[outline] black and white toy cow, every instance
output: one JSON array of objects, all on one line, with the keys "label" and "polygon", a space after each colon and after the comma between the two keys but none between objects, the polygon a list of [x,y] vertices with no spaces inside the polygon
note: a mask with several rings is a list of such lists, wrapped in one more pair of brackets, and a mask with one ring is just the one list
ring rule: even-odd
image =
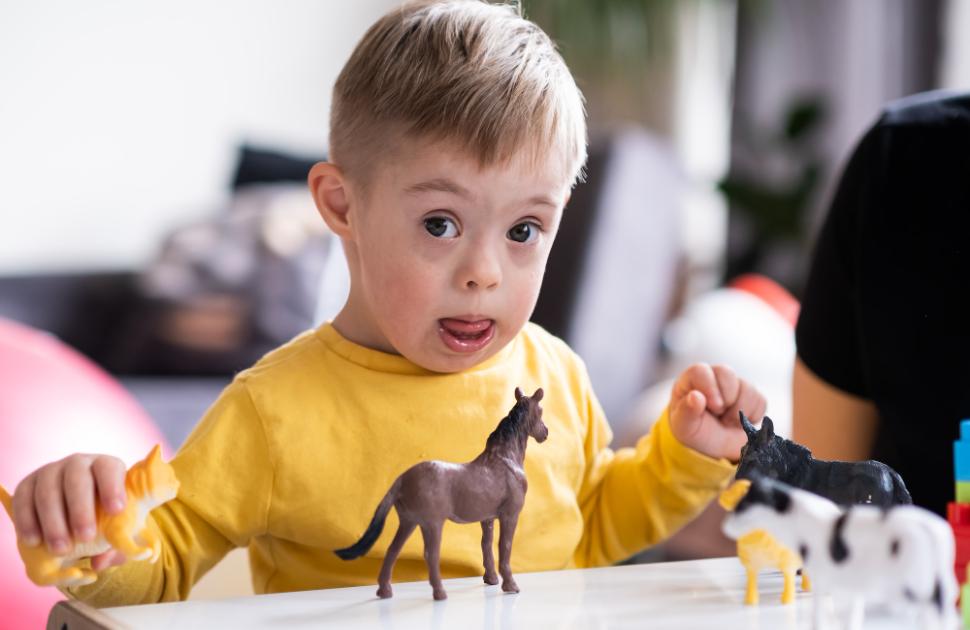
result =
[{"label": "black and white toy cow", "polygon": [[847,628],[856,630],[862,626],[865,602],[884,603],[892,610],[916,609],[922,628],[957,628],[956,604],[958,588],[954,573],[954,541],[952,531],[946,521],[930,511],[911,505],[901,505],[885,509],[870,505],[851,505],[842,510],[832,502],[815,494],[756,475],[748,492],[724,521],[723,530],[729,537],[737,539],[755,530],[766,530],[782,544],[799,552],[815,590],[815,629],[823,628],[824,616],[821,595],[830,592],[839,609],[850,608]]}]

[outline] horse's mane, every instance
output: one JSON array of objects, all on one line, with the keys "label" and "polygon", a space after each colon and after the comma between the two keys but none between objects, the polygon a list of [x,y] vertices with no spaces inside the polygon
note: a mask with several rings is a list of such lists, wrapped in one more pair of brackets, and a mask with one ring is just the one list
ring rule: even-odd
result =
[{"label": "horse's mane", "polygon": [[791,455],[804,458],[806,459],[811,458],[811,451],[806,447],[793,441],[776,435],[775,439],[779,441],[781,446]]},{"label": "horse's mane", "polygon": [[497,427],[488,437],[487,444],[491,444],[495,442],[503,442],[517,436],[523,430],[522,422],[526,415],[528,402],[523,400],[517,402],[506,417],[502,419]]}]

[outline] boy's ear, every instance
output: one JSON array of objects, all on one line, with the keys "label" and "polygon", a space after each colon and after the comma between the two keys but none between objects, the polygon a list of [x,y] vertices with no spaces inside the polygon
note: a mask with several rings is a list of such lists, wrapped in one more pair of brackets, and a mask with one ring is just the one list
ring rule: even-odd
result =
[{"label": "boy's ear", "polygon": [[348,198],[347,181],[341,170],[334,164],[327,162],[320,162],[313,166],[308,176],[308,184],[319,213],[329,228],[338,236],[344,238],[349,238],[351,233],[348,218],[349,205]]}]

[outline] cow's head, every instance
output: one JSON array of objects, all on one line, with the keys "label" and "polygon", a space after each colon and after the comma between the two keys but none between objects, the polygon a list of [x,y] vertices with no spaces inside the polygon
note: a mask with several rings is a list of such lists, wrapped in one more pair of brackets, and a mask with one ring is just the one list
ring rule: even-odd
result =
[{"label": "cow's head", "polygon": [[727,536],[734,539],[740,538],[757,529],[767,530],[777,537],[776,530],[785,530],[785,522],[790,519],[793,508],[791,487],[756,474],[750,480],[750,487],[723,522],[722,529]]}]

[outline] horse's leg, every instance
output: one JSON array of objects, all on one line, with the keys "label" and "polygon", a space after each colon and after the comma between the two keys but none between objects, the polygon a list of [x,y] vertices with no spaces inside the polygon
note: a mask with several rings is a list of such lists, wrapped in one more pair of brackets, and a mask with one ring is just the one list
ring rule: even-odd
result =
[{"label": "horse's leg", "polygon": [[435,600],[442,600],[447,599],[447,594],[441,583],[440,566],[440,554],[441,534],[444,522],[437,522],[435,523],[422,523],[421,529],[424,540],[424,556],[428,567],[429,575],[429,580],[433,589],[433,596]]},{"label": "horse's leg", "polygon": [[403,546],[416,527],[415,523],[405,520],[401,520],[399,527],[393,540],[386,553],[379,576],[379,588],[376,595],[381,598],[391,598],[393,594],[391,584],[392,570],[398,556]]},{"label": "horse's leg", "polygon": [[493,551],[492,549],[493,541],[494,519],[481,522],[482,532],[482,543],[483,563],[485,571],[483,578],[486,584],[497,585],[499,581],[495,568]]},{"label": "horse's leg", "polygon": [[503,579],[502,588],[503,592],[516,593],[520,591],[512,575],[510,563],[512,544],[515,530],[517,525],[518,513],[508,515],[500,516],[499,561],[499,571]]}]

